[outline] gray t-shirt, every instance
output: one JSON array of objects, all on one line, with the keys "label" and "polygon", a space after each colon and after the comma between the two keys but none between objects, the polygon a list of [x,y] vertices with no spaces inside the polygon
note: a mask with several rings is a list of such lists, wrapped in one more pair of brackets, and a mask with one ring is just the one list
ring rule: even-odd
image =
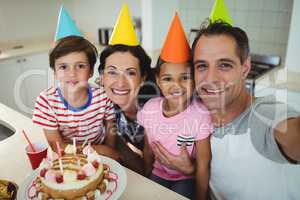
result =
[{"label": "gray t-shirt", "polygon": [[220,138],[224,137],[224,135],[229,134],[237,135],[246,133],[249,128],[251,131],[251,140],[253,145],[257,151],[265,157],[273,161],[280,163],[284,163],[288,162],[281,152],[276,141],[273,133],[274,129],[279,122],[285,119],[291,118],[295,117],[300,116],[300,113],[294,110],[290,107],[283,103],[276,101],[275,96],[268,96],[256,98],[252,105],[239,116],[230,123],[222,127],[214,129],[213,136]]},{"label": "gray t-shirt", "polygon": [[211,199],[224,200],[263,200],[268,199],[277,200],[300,199],[299,181],[300,179],[300,166],[289,162],[281,152],[276,142],[273,132],[276,125],[282,120],[298,116],[300,115],[284,104],[276,101],[274,97],[268,96],[269,97],[257,98],[248,109],[230,123],[223,127],[215,129],[211,141],[211,148],[212,154],[210,184],[211,194]]}]

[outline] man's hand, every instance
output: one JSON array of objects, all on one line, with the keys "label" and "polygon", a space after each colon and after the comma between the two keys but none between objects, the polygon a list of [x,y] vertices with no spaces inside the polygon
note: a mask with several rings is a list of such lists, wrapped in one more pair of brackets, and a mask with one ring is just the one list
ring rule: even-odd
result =
[{"label": "man's hand", "polygon": [[188,151],[185,144],[182,144],[179,155],[174,155],[169,152],[158,142],[153,142],[153,152],[155,156],[155,159],[159,161],[162,164],[166,166],[171,169],[177,170],[187,175],[189,175],[193,174],[195,169],[193,161],[191,159]]}]

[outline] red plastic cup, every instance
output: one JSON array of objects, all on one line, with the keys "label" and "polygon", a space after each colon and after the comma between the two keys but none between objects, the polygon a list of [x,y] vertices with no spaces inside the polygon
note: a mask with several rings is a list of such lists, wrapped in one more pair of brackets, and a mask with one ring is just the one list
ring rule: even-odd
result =
[{"label": "red plastic cup", "polygon": [[38,142],[32,144],[36,152],[32,152],[30,147],[28,144],[25,149],[31,164],[32,168],[33,169],[34,169],[38,168],[42,160],[47,157],[47,152],[48,146],[42,143]]}]

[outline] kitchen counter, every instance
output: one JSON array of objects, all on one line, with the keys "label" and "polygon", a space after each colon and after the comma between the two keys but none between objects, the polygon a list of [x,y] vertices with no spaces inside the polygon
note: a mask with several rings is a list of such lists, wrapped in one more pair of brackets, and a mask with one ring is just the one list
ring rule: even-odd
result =
[{"label": "kitchen counter", "polygon": [[[1,51],[1,47],[0,50],[0,62],[4,60],[30,55],[35,54],[42,52],[49,52],[49,51],[52,47],[54,44],[53,40],[52,42],[46,40],[42,40],[44,41],[26,42],[18,43],[18,44],[10,46],[10,48],[6,47],[6,49]],[[98,44],[94,44],[96,47],[98,51],[98,53],[100,53],[104,47]]]},{"label": "kitchen counter", "polygon": [[2,50],[2,52],[0,54],[0,61],[13,58],[30,55],[42,52],[49,51],[51,47],[51,42],[44,41],[42,42],[26,43],[26,42],[15,45],[10,48],[5,49],[7,50]]},{"label": "kitchen counter", "polygon": [[[29,118],[0,103],[0,123],[16,131],[13,135],[4,140],[0,141],[0,164],[1,168],[0,173],[0,179],[5,179],[17,183],[20,187],[25,178],[32,172],[30,164],[24,149],[27,144],[21,132],[24,129],[33,142],[38,141],[47,142],[45,137],[41,128],[33,124]],[[159,199],[187,199],[182,196],[157,184],[142,176],[134,172],[129,169],[125,168],[127,175],[127,185],[125,190],[120,199],[129,200],[142,199],[146,200]]]}]

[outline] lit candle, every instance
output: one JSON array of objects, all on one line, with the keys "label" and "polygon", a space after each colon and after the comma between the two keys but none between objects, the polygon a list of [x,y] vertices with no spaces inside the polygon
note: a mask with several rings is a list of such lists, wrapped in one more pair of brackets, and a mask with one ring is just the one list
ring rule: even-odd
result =
[{"label": "lit candle", "polygon": [[49,158],[52,163],[53,160],[53,152],[51,147],[49,150]]},{"label": "lit candle", "polygon": [[88,155],[91,153],[91,143],[89,141],[88,146],[88,153],[87,151]]},{"label": "lit candle", "polygon": [[59,164],[61,173],[63,174],[63,167],[62,160],[63,159],[59,158]]},{"label": "lit candle", "polygon": [[80,158],[78,157],[76,157],[77,161],[77,164],[80,168]]},{"label": "lit candle", "polygon": [[83,148],[86,144],[88,140],[88,138],[86,138],[81,147]]},{"label": "lit candle", "polygon": [[63,174],[63,167],[61,158],[62,156],[60,146],[58,141],[56,141],[56,144],[59,157],[59,165],[61,173]]},{"label": "lit candle", "polygon": [[77,138],[73,137],[73,145],[74,151],[74,155],[76,155],[76,150],[77,152],[76,147],[76,139]]}]

